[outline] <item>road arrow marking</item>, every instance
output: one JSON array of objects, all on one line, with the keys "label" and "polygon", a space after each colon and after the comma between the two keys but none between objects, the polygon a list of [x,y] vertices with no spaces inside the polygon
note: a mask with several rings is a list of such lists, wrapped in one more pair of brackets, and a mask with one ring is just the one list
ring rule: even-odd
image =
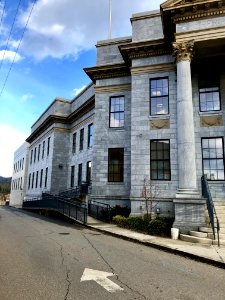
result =
[{"label": "road arrow marking", "polygon": [[122,288],[106,277],[113,276],[116,274],[101,271],[85,268],[85,269],[82,276],[80,281],[91,281],[91,280],[95,281],[109,292],[123,291],[122,290],[124,289]]}]

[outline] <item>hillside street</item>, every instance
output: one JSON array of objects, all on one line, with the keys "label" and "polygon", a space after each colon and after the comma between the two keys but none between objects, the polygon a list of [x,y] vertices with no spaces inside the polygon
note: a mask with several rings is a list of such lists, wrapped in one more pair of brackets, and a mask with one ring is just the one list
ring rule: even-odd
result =
[{"label": "hillside street", "polygon": [[70,224],[63,221],[7,207],[0,207],[0,237],[1,241],[0,254],[0,299],[4,300],[49,299],[69,299],[83,300],[94,299],[159,299],[225,299],[225,273],[222,269],[142,245],[112,237],[76,224]]}]

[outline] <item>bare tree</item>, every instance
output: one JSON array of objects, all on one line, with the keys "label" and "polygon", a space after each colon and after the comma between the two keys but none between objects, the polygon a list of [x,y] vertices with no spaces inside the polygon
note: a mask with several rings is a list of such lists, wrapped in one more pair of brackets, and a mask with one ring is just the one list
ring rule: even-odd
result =
[{"label": "bare tree", "polygon": [[154,208],[155,208],[157,204],[156,199],[158,193],[156,189],[156,186],[152,184],[151,180],[146,177],[145,178],[143,184],[142,192],[141,195],[144,199],[145,203],[146,216],[151,219],[154,215]]}]

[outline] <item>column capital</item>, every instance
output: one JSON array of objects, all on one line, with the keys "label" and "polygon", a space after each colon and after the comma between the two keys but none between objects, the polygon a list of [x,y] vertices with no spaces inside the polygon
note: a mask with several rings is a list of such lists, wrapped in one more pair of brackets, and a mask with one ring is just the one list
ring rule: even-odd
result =
[{"label": "column capital", "polygon": [[173,45],[173,56],[175,56],[177,62],[178,61],[182,61],[186,60],[191,61],[193,57],[194,53],[194,42],[192,39],[191,41],[183,42],[177,43],[179,42],[174,42]]}]

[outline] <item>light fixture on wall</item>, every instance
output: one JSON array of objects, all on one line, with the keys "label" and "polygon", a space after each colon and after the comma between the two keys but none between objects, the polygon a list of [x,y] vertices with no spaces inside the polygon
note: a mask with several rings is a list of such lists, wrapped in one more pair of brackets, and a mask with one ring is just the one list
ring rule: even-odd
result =
[{"label": "light fixture on wall", "polygon": [[158,207],[157,206],[156,211],[157,217],[160,213],[160,208]]},{"label": "light fixture on wall", "polygon": [[61,169],[63,168],[63,164],[59,164],[58,166],[60,170]]}]

